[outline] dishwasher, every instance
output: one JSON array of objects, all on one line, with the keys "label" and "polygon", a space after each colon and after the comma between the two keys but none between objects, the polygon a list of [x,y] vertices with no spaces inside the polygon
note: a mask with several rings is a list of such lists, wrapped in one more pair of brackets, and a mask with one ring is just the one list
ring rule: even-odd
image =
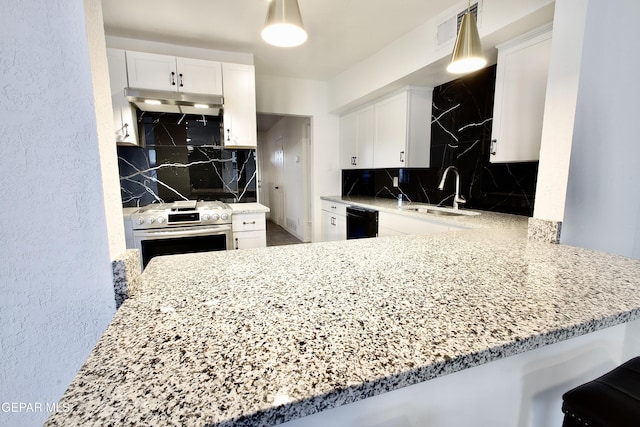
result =
[{"label": "dishwasher", "polygon": [[357,206],[348,206],[346,209],[346,219],[347,239],[355,239],[377,237],[378,233],[378,211]]}]

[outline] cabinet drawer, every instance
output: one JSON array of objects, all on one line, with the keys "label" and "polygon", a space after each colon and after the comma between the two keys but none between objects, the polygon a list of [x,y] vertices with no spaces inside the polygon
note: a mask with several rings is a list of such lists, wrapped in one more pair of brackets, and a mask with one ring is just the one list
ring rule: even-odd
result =
[{"label": "cabinet drawer", "polygon": [[321,209],[328,212],[331,212],[337,215],[346,216],[346,209],[348,205],[343,203],[340,203],[332,201],[325,200],[321,200]]},{"label": "cabinet drawer", "polygon": [[233,232],[251,231],[258,230],[265,230],[265,213],[252,213],[250,214],[234,214],[232,218],[232,226]]}]

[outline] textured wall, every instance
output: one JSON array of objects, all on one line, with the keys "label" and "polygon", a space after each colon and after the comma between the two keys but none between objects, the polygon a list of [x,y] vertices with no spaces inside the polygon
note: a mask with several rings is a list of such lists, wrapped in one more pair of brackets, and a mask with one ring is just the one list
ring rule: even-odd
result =
[{"label": "textured wall", "polygon": [[540,158],[534,215],[538,219],[557,221],[562,221],[564,216],[567,183],[575,118],[586,16],[587,4],[584,0],[566,0],[557,4],[555,11],[550,64],[541,139]]},{"label": "textured wall", "polygon": [[114,128],[111,97],[102,10],[102,0],[84,0],[88,43],[90,59],[98,137],[105,209],[111,259],[113,260],[125,251],[125,242],[123,222],[121,209],[122,205],[120,194],[120,189],[116,148],[114,141]]},{"label": "textured wall", "polygon": [[640,153],[636,127],[640,113],[638,78],[639,57],[628,52],[638,52],[640,36],[640,3],[636,0],[617,0],[609,2],[590,0],[588,5],[578,92],[564,220],[561,237],[561,243],[583,247],[640,259],[640,181],[638,177],[638,161]]},{"label": "textured wall", "polygon": [[82,0],[20,1],[0,0],[0,73],[2,80],[0,87],[0,195],[2,210],[0,222],[0,363],[0,400],[4,403],[32,403],[31,410],[0,412],[0,425],[27,426],[39,425],[48,415],[42,406],[38,412],[36,405],[57,401],[87,356],[113,315],[115,308],[100,167],[100,163],[84,11]]}]

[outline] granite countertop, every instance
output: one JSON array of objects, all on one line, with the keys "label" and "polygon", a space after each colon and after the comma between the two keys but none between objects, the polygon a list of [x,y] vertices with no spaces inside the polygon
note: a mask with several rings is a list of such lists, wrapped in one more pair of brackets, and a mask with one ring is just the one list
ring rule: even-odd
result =
[{"label": "granite countertop", "polygon": [[226,203],[231,208],[234,213],[263,213],[261,212],[267,213],[271,211],[268,207],[258,203],[252,202],[246,203]]},{"label": "granite countertop", "polygon": [[106,425],[110,423],[140,425],[272,425],[321,411],[628,321],[640,318],[640,261],[568,246],[526,240],[526,218],[486,213],[468,220],[469,230],[254,249],[159,257],[153,259],[144,271],[140,293],[126,300],[60,402],[73,408],[69,412],[53,414],[46,425]]}]

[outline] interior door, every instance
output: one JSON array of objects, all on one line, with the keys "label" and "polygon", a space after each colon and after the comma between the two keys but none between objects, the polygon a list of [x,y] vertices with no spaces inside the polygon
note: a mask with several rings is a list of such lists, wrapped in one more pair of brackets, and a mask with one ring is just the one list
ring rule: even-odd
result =
[{"label": "interior door", "polygon": [[285,190],[283,186],[284,166],[284,151],[282,138],[279,138],[273,146],[272,152],[270,153],[271,163],[273,174],[269,191],[270,206],[271,213],[270,217],[272,221],[281,226],[284,226],[284,208]]}]

